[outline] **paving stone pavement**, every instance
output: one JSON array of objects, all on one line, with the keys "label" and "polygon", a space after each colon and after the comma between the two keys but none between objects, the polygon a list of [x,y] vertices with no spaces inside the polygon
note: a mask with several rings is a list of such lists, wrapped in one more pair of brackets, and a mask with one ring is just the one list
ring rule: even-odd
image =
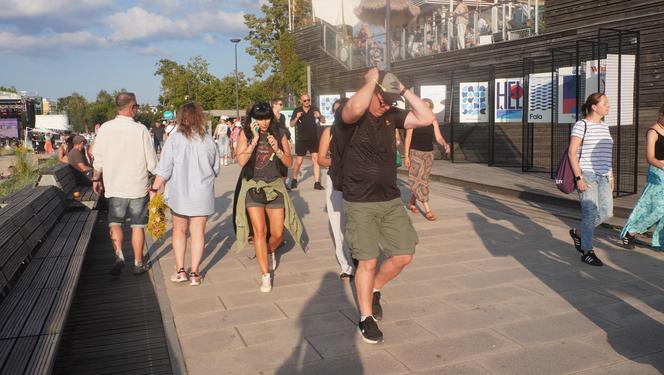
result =
[{"label": "paving stone pavement", "polygon": [[643,247],[629,252],[619,247],[616,234],[600,228],[595,250],[606,266],[598,269],[581,263],[567,233],[570,224],[530,203],[440,184],[432,183],[431,206],[440,219],[430,223],[419,214],[409,213],[421,239],[412,265],[383,290],[384,319],[380,324],[386,341],[379,345],[367,345],[358,338],[354,288],[349,283],[340,281],[324,208],[324,192],[314,190],[310,169],[291,195],[312,241],[306,254],[290,242],[280,252],[272,293],[260,293],[258,267],[245,253],[233,254],[228,252],[234,238],[231,220],[232,196],[239,170],[238,166],[224,167],[216,185],[216,214],[211,217],[207,230],[207,245],[202,267],[204,280],[200,287],[172,283],[168,280],[175,266],[168,234],[155,244],[180,343],[189,374],[620,374],[659,374],[664,372],[664,255]]}]

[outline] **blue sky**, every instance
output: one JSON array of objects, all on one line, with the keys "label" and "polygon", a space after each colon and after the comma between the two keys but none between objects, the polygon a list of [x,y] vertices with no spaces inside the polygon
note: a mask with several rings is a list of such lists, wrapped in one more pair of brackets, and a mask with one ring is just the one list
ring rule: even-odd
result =
[{"label": "blue sky", "polygon": [[[192,56],[200,55],[210,63],[210,71],[219,77],[232,73],[234,68],[234,50],[229,38],[243,38],[247,33],[242,16],[247,13],[258,13],[262,0],[0,0],[0,86],[11,86],[52,99],[78,92],[92,101],[100,89],[111,91],[123,88],[136,93],[140,102],[156,104],[160,88],[159,77],[154,76],[155,63],[162,58],[168,58],[183,64]],[[244,53],[248,43],[243,40],[238,47],[238,68],[252,77],[253,58]]]}]

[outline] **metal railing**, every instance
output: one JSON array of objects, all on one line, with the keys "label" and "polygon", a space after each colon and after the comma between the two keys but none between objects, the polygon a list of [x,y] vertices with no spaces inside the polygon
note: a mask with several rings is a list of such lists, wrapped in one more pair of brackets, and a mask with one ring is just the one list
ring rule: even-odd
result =
[{"label": "metal railing", "polygon": [[[392,28],[389,39],[387,33],[372,34],[366,24],[354,30],[349,26],[333,26],[323,21],[319,20],[323,25],[323,48],[331,55],[335,57],[350,70],[372,66],[384,67],[387,48],[391,48],[391,61],[395,62],[460,49],[466,49],[502,41],[520,39],[533,36],[543,32],[543,12],[537,12],[538,19],[534,19],[535,13],[531,14],[507,11],[504,6],[493,10],[481,12],[471,11],[468,18],[469,23],[464,25],[457,23],[454,17],[444,17],[433,15],[419,16],[424,20],[410,25]],[[499,25],[494,31],[490,24]],[[488,17],[492,18],[491,22],[486,22]]]}]

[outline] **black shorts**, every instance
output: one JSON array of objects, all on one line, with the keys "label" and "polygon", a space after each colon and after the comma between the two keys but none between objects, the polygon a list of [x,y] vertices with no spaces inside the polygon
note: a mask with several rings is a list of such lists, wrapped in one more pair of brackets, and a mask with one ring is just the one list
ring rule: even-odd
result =
[{"label": "black shorts", "polygon": [[295,145],[295,151],[297,156],[305,156],[308,152],[312,154],[314,153],[318,153],[318,149],[319,143],[317,139],[311,140],[296,140]]}]

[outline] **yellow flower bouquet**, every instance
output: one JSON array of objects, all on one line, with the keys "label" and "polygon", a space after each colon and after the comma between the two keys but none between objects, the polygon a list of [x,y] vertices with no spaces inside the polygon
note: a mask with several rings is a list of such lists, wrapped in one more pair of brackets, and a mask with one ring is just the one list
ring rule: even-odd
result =
[{"label": "yellow flower bouquet", "polygon": [[149,216],[148,221],[147,228],[149,233],[154,239],[158,239],[163,236],[166,231],[166,218],[165,211],[167,207],[165,203],[163,193],[157,193],[154,198],[150,200],[148,207]]}]

